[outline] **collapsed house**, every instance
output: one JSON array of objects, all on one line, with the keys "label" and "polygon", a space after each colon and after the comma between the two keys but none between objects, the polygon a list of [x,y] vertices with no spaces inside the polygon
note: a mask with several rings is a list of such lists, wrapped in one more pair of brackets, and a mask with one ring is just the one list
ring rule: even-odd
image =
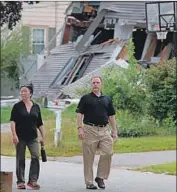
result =
[{"label": "collapsed house", "polygon": [[173,33],[168,33],[166,38],[163,42],[157,39],[156,33],[146,33],[145,2],[97,2],[92,4],[87,3],[83,6],[79,5],[75,1],[75,5],[70,6],[67,10],[67,20],[63,36],[63,40],[61,45],[51,50],[49,55],[44,63],[37,73],[33,76],[31,80],[34,86],[34,96],[37,97],[46,96],[51,99],[62,98],[74,98],[78,97],[77,88],[84,87],[91,76],[100,74],[102,67],[112,65],[123,66],[127,66],[128,59],[128,52],[126,44],[131,37],[135,45],[135,58],[145,63],[152,64],[167,60],[172,57],[172,45]]}]

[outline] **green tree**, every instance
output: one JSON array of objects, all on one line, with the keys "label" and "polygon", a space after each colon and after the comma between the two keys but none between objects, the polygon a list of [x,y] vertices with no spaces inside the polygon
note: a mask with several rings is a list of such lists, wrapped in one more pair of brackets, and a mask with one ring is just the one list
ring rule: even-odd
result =
[{"label": "green tree", "polygon": [[29,54],[31,47],[29,40],[29,31],[27,27],[20,27],[20,26],[15,29],[16,30],[10,31],[8,30],[3,32],[1,35],[1,61],[0,65],[1,69],[1,76],[2,78],[6,77],[15,81],[16,83],[16,87],[18,87],[19,74],[20,66],[21,68],[20,62],[20,58]]},{"label": "green tree", "polygon": [[[20,19],[21,21],[21,11],[23,10],[22,3],[24,2],[20,1],[2,1],[0,2],[1,16],[0,24],[1,28],[4,24],[7,24],[8,25],[8,29],[12,30],[15,25],[16,27],[16,23],[17,24]],[[32,4],[39,3],[39,1],[27,1],[25,2],[24,3]]]}]

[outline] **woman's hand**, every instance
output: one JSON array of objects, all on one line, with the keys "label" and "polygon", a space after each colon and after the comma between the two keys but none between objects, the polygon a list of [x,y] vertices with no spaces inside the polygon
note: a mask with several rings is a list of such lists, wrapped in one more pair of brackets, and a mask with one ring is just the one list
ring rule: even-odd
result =
[{"label": "woman's hand", "polygon": [[44,138],[42,138],[41,137],[40,142],[43,147],[45,145],[45,141]]}]

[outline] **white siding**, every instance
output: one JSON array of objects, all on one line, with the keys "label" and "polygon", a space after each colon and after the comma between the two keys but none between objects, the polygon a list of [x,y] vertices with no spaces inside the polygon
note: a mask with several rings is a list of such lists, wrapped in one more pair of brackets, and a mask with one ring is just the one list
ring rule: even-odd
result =
[{"label": "white siding", "polygon": [[22,23],[25,25],[32,26],[37,25],[35,26],[40,26],[55,27],[56,25],[56,20],[55,13],[56,11],[55,6],[56,2],[40,2],[40,3],[32,5],[29,5],[25,3],[23,4],[22,19]]},{"label": "white siding", "polygon": [[[41,28],[45,28],[46,30],[46,36],[48,31],[47,29],[50,28],[56,28],[56,34],[60,28],[61,28],[65,21],[65,12],[68,6],[71,2],[67,1],[69,2],[57,2],[59,1],[53,2],[55,1],[49,2],[50,1],[46,2],[42,1],[40,3],[32,5],[29,5],[26,3],[23,4],[22,19],[21,21],[23,25],[26,25],[32,28],[35,27]],[[61,33],[57,36],[56,45],[58,45],[60,44],[60,40],[62,33]]]}]

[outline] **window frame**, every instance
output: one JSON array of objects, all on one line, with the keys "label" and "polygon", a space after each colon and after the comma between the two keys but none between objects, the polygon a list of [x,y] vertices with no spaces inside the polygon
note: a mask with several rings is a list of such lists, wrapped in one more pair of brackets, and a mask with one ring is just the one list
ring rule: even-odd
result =
[{"label": "window frame", "polygon": [[[32,27],[31,30],[31,35],[32,49],[32,54],[40,54],[38,53],[34,53],[34,51],[33,46],[36,45],[44,45],[44,49],[46,46],[46,41],[47,43],[46,37],[47,33],[46,28],[40,27],[34,26],[36,27]],[[34,43],[33,40],[34,40],[33,35],[35,29],[43,30],[44,32],[44,38],[43,36],[44,40],[44,43]]]}]

